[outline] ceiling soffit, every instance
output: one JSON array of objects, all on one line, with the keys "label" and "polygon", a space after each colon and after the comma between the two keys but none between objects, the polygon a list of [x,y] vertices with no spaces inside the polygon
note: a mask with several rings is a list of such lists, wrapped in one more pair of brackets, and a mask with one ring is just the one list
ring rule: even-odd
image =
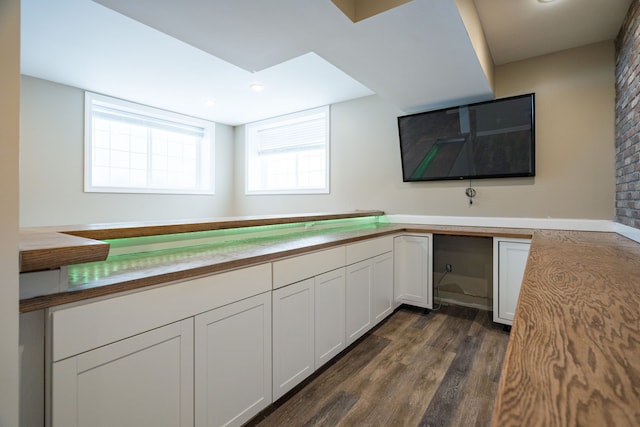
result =
[{"label": "ceiling soffit", "polygon": [[454,0],[412,0],[353,24],[331,0],[281,0],[275,3],[258,0],[213,1],[207,0],[140,0],[133,2],[122,0],[95,0],[106,6],[250,72],[257,72],[277,66],[302,55],[313,52],[404,111],[440,106],[462,100],[472,101],[492,97],[492,89],[476,55]]},{"label": "ceiling soffit", "polygon": [[331,0],[351,21],[355,23],[362,20],[384,12],[413,0]]}]

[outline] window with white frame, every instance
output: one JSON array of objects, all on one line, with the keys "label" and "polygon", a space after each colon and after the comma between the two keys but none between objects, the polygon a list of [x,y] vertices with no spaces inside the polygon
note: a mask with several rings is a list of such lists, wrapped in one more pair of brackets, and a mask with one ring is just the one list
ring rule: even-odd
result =
[{"label": "window with white frame", "polygon": [[246,194],[294,194],[329,193],[329,106],[315,109],[253,123],[246,126],[246,151]]},{"label": "window with white frame", "polygon": [[154,193],[177,194],[214,194],[214,156],[213,123],[182,115],[96,94],[85,92],[85,191],[90,192]]}]

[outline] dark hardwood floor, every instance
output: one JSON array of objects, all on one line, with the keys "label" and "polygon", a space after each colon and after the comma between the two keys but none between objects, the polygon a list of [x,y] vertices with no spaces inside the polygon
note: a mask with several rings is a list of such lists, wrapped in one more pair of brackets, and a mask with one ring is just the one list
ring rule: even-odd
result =
[{"label": "dark hardwood floor", "polygon": [[442,307],[439,311],[428,311],[402,307],[343,354],[249,423],[254,426],[490,426],[496,391],[509,335],[500,325],[492,324],[490,312],[451,305]]}]

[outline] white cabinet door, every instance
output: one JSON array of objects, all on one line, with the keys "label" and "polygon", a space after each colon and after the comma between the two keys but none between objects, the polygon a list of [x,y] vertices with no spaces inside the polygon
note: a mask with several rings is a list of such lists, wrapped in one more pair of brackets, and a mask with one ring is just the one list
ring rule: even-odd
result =
[{"label": "white cabinet door", "polygon": [[124,427],[193,426],[193,318],[185,320],[162,327],[53,363],[52,372],[51,418],[53,427]]},{"label": "white cabinet door", "polygon": [[271,403],[271,292],[266,292],[202,314],[195,317],[195,425],[199,427],[242,425]]},{"label": "white cabinet door", "polygon": [[394,282],[393,259],[393,251],[380,255],[372,259],[373,268],[372,273],[372,300],[371,304],[373,325],[377,324],[393,312],[394,306]]},{"label": "white cabinet door", "polygon": [[524,239],[512,239],[494,238],[494,305],[493,318],[495,322],[511,325],[513,321],[520,289],[522,283],[530,246],[530,240]]},{"label": "white cabinet door", "polygon": [[370,329],[372,324],[371,311],[372,272],[373,266],[371,260],[366,260],[347,266],[346,291],[346,335],[347,345],[350,345]]},{"label": "white cabinet door", "polygon": [[404,303],[424,308],[433,308],[432,263],[431,259],[432,249],[432,234],[425,235],[407,235],[399,236],[394,239],[394,272],[395,284],[394,297],[396,306]]},{"label": "white cabinet door", "polygon": [[317,369],[338,354],[346,347],[345,334],[345,267],[315,277],[315,368]]},{"label": "white cabinet door", "polygon": [[314,370],[314,277],[300,282],[280,288],[273,291],[273,397],[275,401],[311,374]]}]

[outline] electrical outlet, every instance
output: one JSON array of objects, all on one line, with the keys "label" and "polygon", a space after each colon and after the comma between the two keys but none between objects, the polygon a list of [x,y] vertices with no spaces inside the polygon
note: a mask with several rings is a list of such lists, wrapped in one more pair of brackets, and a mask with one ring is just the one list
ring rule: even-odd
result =
[{"label": "electrical outlet", "polygon": [[446,264],[445,268],[446,272],[452,272],[452,264]]}]

